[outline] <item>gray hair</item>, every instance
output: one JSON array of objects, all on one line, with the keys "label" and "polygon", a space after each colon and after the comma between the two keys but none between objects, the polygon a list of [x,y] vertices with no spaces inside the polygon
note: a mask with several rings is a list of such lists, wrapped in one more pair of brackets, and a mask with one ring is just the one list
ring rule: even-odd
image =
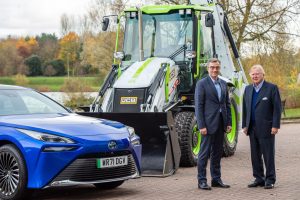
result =
[{"label": "gray hair", "polygon": [[214,63],[219,62],[217,63],[221,64],[221,61],[217,58],[210,58],[207,62],[206,66],[208,67],[210,63]]},{"label": "gray hair", "polygon": [[256,69],[263,73],[264,76],[265,74],[265,72],[262,66],[263,65],[257,64],[253,65],[250,69],[249,73],[250,75],[251,71]]}]

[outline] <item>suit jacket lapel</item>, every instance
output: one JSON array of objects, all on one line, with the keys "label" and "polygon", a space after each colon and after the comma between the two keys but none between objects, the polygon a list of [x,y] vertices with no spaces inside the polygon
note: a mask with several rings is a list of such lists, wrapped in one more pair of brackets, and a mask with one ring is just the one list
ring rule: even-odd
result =
[{"label": "suit jacket lapel", "polygon": [[253,91],[254,89],[252,85],[251,85],[248,90],[250,90],[248,94],[249,96],[250,97],[246,99],[248,99],[248,103],[247,101],[248,104],[247,107],[251,110],[252,99]]},{"label": "suit jacket lapel", "polygon": [[210,88],[210,89],[214,95],[217,100],[219,101],[219,100],[216,88],[215,87],[213,82],[209,76],[208,75],[207,80],[208,84]]},{"label": "suit jacket lapel", "polygon": [[221,97],[220,101],[221,101],[225,98],[226,84],[222,84],[224,83],[220,81],[221,93]]}]

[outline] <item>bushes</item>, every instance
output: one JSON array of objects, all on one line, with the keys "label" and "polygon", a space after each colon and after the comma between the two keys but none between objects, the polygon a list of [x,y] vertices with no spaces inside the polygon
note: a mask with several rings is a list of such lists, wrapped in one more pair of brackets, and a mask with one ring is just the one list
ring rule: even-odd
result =
[{"label": "bushes", "polygon": [[91,87],[83,80],[79,78],[65,78],[64,83],[65,84],[61,87],[61,91],[64,92],[68,93],[71,92],[88,92],[93,91]]},{"label": "bushes", "polygon": [[91,87],[84,81],[78,78],[66,78],[64,84],[60,90],[67,93],[68,100],[65,101],[64,104],[66,106],[73,109],[82,106],[87,106],[91,104],[94,98],[87,98],[84,92],[93,91]]},{"label": "bushes", "polygon": [[31,76],[37,76],[42,75],[42,63],[40,57],[36,55],[33,55],[24,60],[25,65],[28,67],[28,75]]},{"label": "bushes", "polygon": [[90,97],[87,98],[83,93],[71,93],[73,94],[68,94],[68,100],[65,100],[64,103],[65,106],[70,108],[72,109],[76,109],[81,106],[88,106],[93,103],[94,98]]},{"label": "bushes", "polygon": [[38,76],[42,75],[49,76],[62,76],[66,75],[66,71],[63,60],[58,59],[54,60],[44,63],[42,67],[42,62],[39,56],[35,55],[31,55],[33,56],[28,57],[24,62],[28,69],[28,75],[31,76]]},{"label": "bushes", "polygon": [[66,70],[64,64],[64,62],[62,60],[58,59],[57,60],[53,60],[46,63],[45,64],[44,69],[43,71],[44,75],[49,76],[62,76],[66,75]]},{"label": "bushes", "polygon": [[28,78],[24,75],[20,74],[17,74],[14,78],[15,84],[21,86],[27,86],[29,82]]},{"label": "bushes", "polygon": [[294,89],[291,89],[287,91],[286,90],[286,95],[283,96],[282,99],[286,99],[286,102],[285,107],[288,108],[299,108],[300,106],[300,86]]}]

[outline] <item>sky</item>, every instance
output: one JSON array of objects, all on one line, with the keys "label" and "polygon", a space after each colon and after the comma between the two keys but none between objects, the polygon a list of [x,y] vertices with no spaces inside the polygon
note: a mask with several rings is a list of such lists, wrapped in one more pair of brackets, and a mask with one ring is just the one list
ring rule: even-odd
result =
[{"label": "sky", "polygon": [[[0,38],[5,38],[9,35],[17,37],[24,36],[34,36],[39,35],[42,33],[55,33],[59,37],[61,36],[60,31],[60,19],[61,15],[65,13],[69,16],[81,16],[87,13],[88,8],[92,4],[92,0],[0,0]],[[137,2],[150,3],[153,1],[151,0],[129,0],[129,4],[133,4]],[[299,43],[297,46],[300,46],[299,37],[297,38],[296,43]],[[296,29],[299,30],[299,27]]]},{"label": "sky", "polygon": [[[5,38],[9,35],[18,37],[27,35],[34,36],[38,35],[42,33],[54,33],[58,36],[60,36],[60,17],[64,14],[76,17],[81,16],[87,13],[89,7],[93,1],[91,0],[0,0],[0,38]],[[128,4],[136,4],[136,2],[151,2],[151,0],[129,0]]]},{"label": "sky", "polygon": [[16,36],[20,36],[29,35],[34,36],[41,33],[55,33],[58,37],[60,34],[60,19],[61,15],[65,13],[68,15],[80,16],[86,13],[90,4],[91,0],[0,0],[0,38],[6,37],[8,35]]}]

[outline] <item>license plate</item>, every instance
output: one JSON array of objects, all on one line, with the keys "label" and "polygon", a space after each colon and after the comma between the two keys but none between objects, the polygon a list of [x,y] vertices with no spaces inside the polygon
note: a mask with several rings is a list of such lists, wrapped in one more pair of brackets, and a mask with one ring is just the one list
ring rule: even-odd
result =
[{"label": "license plate", "polygon": [[103,158],[97,159],[97,168],[105,168],[114,167],[123,166],[128,164],[128,157],[126,156],[121,156],[119,157],[115,157]]}]

